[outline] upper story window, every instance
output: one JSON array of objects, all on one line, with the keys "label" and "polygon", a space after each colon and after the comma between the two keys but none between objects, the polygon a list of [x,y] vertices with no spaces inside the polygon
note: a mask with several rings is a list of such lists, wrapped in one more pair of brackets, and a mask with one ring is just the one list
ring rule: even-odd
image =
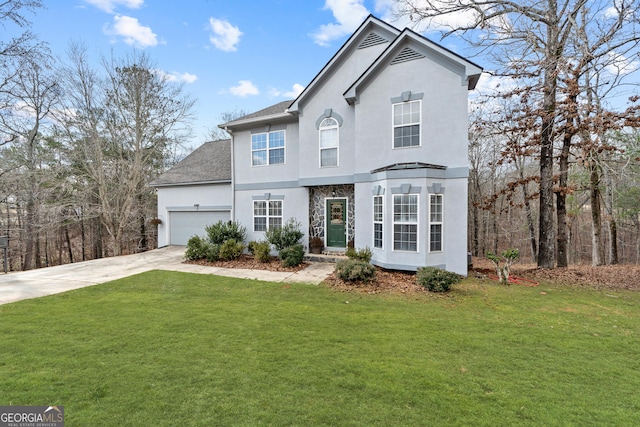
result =
[{"label": "upper story window", "polygon": [[253,134],[251,136],[251,144],[252,166],[257,166],[277,164],[282,164],[285,160],[285,131],[283,130]]},{"label": "upper story window", "polygon": [[414,101],[403,102],[393,104],[393,147],[396,148],[420,146],[421,110],[421,100]]},{"label": "upper story window", "polygon": [[321,122],[319,126],[320,165],[320,167],[329,167],[338,165],[338,153],[339,131],[339,124],[337,120],[331,117],[327,117]]}]

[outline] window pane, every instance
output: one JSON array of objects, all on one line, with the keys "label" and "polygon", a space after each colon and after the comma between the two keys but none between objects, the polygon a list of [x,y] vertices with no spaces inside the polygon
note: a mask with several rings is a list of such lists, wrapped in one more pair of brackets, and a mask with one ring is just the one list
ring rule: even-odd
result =
[{"label": "window pane", "polygon": [[252,165],[257,166],[266,165],[267,163],[266,150],[264,151],[256,151],[252,153]]},{"label": "window pane", "polygon": [[254,204],[254,215],[258,216],[262,216],[266,215],[266,202],[264,201],[255,201]]},{"label": "window pane", "polygon": [[374,199],[374,221],[382,221],[383,219],[382,201],[382,197],[380,196],[375,196]]},{"label": "window pane", "polygon": [[269,201],[269,215],[272,216],[282,216],[282,201]]},{"label": "window pane", "polygon": [[266,147],[266,138],[267,138],[266,134],[262,133],[263,134],[256,134],[251,136],[252,142],[252,150],[256,150],[265,149]]},{"label": "window pane", "polygon": [[331,149],[325,149],[321,150],[321,165],[322,167],[331,166],[337,166],[338,162],[337,163],[338,158],[337,154],[338,154],[336,147]]},{"label": "window pane", "polygon": [[278,149],[273,149],[269,150],[269,164],[279,164],[284,163],[284,148],[280,148]]},{"label": "window pane", "polygon": [[332,127],[336,127],[338,126],[338,122],[333,118],[329,117],[330,118],[325,118],[321,123],[319,127],[321,128]]},{"label": "window pane", "polygon": [[442,225],[438,224],[439,225],[430,225],[430,251],[442,251]]},{"label": "window pane", "polygon": [[417,225],[394,224],[394,250],[417,251]]},{"label": "window pane", "polygon": [[379,223],[375,223],[374,226],[374,247],[377,248],[382,248],[383,234],[383,224]]},{"label": "window pane", "polygon": [[409,126],[405,126],[399,127],[394,128],[394,147],[398,148],[401,147],[418,146],[420,142],[419,138],[420,126],[418,125],[413,125]]},{"label": "window pane", "polygon": [[338,130],[336,127],[331,129],[320,130],[320,147],[323,148],[337,147],[338,143]]},{"label": "window pane", "polygon": [[269,147],[272,148],[276,148],[283,147],[285,146],[284,131],[276,131],[278,132],[273,132],[269,133]]},{"label": "window pane", "polygon": [[442,195],[430,195],[430,221],[435,222],[442,222]]},{"label": "window pane", "polygon": [[254,217],[254,231],[266,231],[266,217],[256,217],[258,216]]},{"label": "window pane", "polygon": [[281,228],[282,226],[282,218],[280,217],[270,217],[269,220],[269,228]]}]

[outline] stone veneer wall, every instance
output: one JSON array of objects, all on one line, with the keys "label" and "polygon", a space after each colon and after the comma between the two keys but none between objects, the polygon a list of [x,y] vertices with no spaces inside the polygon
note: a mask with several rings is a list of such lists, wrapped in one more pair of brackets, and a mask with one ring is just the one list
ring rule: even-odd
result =
[{"label": "stone veneer wall", "polygon": [[[341,185],[334,185],[314,187],[309,187],[309,199],[310,225],[309,234],[310,238],[317,236],[324,239],[325,233],[325,199],[330,198],[347,198],[347,227],[348,239],[353,240],[355,233],[355,215],[354,184],[343,184]],[[335,196],[332,195],[335,191]]]}]

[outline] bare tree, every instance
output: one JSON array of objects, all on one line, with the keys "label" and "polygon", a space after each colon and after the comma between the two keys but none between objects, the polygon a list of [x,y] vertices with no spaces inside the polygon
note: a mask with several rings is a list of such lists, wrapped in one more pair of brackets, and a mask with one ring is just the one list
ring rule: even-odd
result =
[{"label": "bare tree", "polygon": [[[560,134],[558,123],[561,117],[558,100],[561,78],[566,69],[568,55],[577,53],[569,49],[576,40],[579,27],[577,21],[584,10],[593,10],[589,17],[592,30],[590,36],[596,39],[590,46],[611,52],[638,39],[634,37],[637,21],[638,3],[632,0],[619,0],[614,2],[577,0],[401,0],[397,13],[438,28],[444,28],[443,37],[456,33],[484,52],[493,54],[494,62],[499,65],[499,74],[517,78],[520,82],[519,92],[528,91],[527,97],[535,98],[537,93],[543,94],[537,100],[537,108],[531,112],[538,120],[536,124],[539,148],[539,212],[538,267],[553,268],[555,246],[553,212],[554,172],[554,143]],[[561,241],[566,241],[563,222],[561,218]],[[567,137],[564,142],[570,145],[573,138]],[[561,246],[564,258],[567,251]],[[614,13],[605,6],[614,8]],[[610,43],[614,38],[618,43]],[[446,21],[453,17],[458,19]]]},{"label": "bare tree", "polygon": [[51,117],[52,109],[56,107],[60,94],[58,82],[48,62],[50,59],[46,54],[23,56],[17,64],[18,69],[11,80],[5,83],[4,92],[13,102],[0,116],[0,131],[6,141],[12,141],[11,150],[4,152],[12,155],[14,172],[20,174],[20,180],[24,193],[17,197],[17,203],[23,204],[25,209],[24,258],[22,268],[26,270],[40,266],[38,231],[40,202],[38,169],[41,161],[39,154],[43,139],[41,132],[43,124]]}]

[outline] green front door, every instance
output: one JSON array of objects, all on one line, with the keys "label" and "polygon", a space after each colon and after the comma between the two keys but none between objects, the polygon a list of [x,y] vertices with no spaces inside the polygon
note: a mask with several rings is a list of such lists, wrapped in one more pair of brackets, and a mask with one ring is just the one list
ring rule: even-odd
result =
[{"label": "green front door", "polygon": [[347,216],[346,209],[346,200],[342,199],[328,199],[326,203],[327,214],[326,215],[326,221],[327,239],[326,246],[331,247],[346,247],[346,220]]}]

